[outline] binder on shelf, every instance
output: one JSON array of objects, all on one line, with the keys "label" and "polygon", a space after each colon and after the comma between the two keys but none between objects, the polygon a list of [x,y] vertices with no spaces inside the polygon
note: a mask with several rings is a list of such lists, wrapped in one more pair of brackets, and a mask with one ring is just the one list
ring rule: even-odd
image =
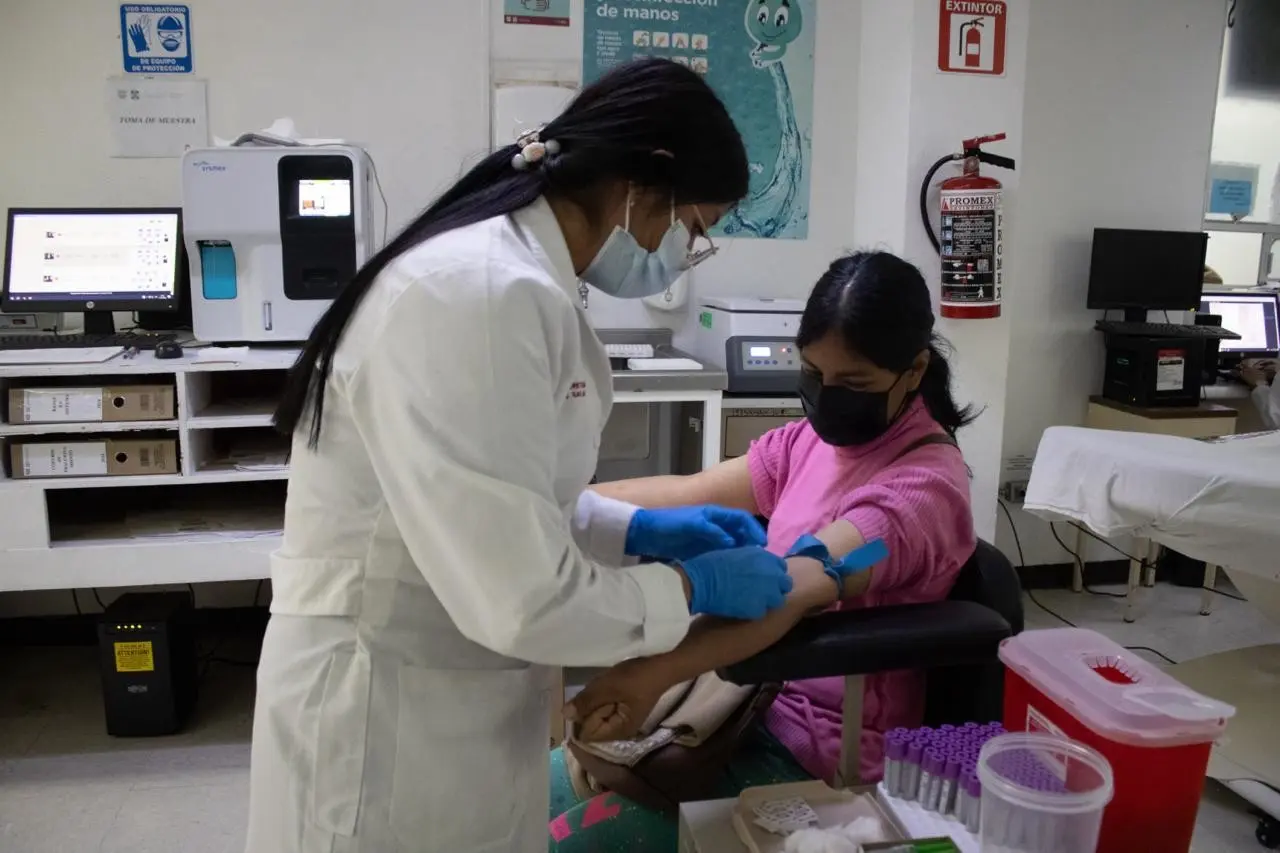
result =
[{"label": "binder on shelf", "polygon": [[13,424],[156,421],[174,419],[176,415],[174,386],[168,385],[117,385],[105,387],[43,387],[11,388],[9,394],[8,423]]},{"label": "binder on shelf", "polygon": [[15,442],[10,446],[12,479],[178,474],[177,441],[170,438],[142,439],[113,439]]}]

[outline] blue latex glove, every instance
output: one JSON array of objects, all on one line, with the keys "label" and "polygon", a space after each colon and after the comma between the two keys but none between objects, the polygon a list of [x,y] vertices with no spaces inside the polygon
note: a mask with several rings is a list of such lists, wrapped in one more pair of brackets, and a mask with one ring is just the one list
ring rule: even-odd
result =
[{"label": "blue latex glove", "polygon": [[787,573],[786,561],[757,545],[709,552],[679,563],[689,582],[690,590],[690,612],[695,615],[703,614],[736,619],[753,620],[763,618],[769,611],[781,606],[792,587],[792,580]]},{"label": "blue latex glove", "polygon": [[628,528],[625,544],[625,553],[634,556],[646,555],[663,560],[688,560],[708,552],[751,545],[762,546],[766,543],[765,531],[754,517],[743,511],[709,505],[652,510],[640,509],[635,512]]}]

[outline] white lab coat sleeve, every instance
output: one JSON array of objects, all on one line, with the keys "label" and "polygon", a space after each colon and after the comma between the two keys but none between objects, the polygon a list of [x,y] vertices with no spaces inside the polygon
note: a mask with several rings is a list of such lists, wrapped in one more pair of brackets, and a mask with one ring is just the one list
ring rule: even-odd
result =
[{"label": "white lab coat sleeve", "polygon": [[616,568],[626,563],[625,545],[627,533],[632,518],[638,508],[632,504],[606,497],[589,489],[582,492],[575,506],[572,522],[573,536],[579,547],[594,560]]},{"label": "white lab coat sleeve", "polygon": [[1254,388],[1250,395],[1263,423],[1267,429],[1280,429],[1280,374],[1269,385],[1261,384]]},{"label": "white lab coat sleeve", "polygon": [[[580,368],[577,319],[571,302],[550,283],[505,272],[502,267],[471,262],[455,271],[436,272],[407,286],[387,312],[383,327],[345,383],[353,415],[389,508],[412,559],[462,634],[495,652],[542,665],[590,666],[671,650],[687,633],[690,617],[680,576],[668,566],[649,564],[613,569],[591,560],[575,541],[569,519],[555,498],[556,477],[574,462],[557,458],[565,444],[558,407]],[[569,445],[590,454],[596,435],[569,436]],[[603,514],[598,522],[601,544],[617,534]],[[577,463],[589,473],[594,459]]]}]

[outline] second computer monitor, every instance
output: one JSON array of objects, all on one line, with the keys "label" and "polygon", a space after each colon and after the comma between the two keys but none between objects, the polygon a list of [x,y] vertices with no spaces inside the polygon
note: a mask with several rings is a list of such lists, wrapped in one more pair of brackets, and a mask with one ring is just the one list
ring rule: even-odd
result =
[{"label": "second computer monitor", "polygon": [[1201,297],[1200,312],[1221,316],[1221,327],[1241,335],[1240,340],[1222,340],[1219,344],[1219,352],[1240,357],[1275,357],[1280,348],[1280,304],[1275,293],[1258,293],[1222,291],[1208,291]]},{"label": "second computer monitor", "polygon": [[86,312],[86,328],[110,325],[111,312],[158,311],[178,309],[178,280],[182,247],[179,208],[99,208],[95,209],[27,208],[8,211],[4,280],[0,307],[6,312]]},{"label": "second computer monitor", "polygon": [[1087,304],[1088,309],[1126,309],[1126,319],[1145,320],[1147,310],[1192,310],[1200,301],[1208,236],[1202,232],[1181,232],[1099,228],[1094,231]]}]

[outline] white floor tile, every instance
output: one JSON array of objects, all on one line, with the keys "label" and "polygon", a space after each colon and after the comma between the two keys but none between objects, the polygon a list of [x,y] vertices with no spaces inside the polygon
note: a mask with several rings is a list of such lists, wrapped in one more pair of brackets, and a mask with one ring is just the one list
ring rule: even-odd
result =
[{"label": "white floor tile", "polygon": [[247,773],[242,772],[238,780],[225,784],[195,787],[180,787],[129,791],[99,847],[99,853],[237,853],[243,849],[247,819],[248,785]]},{"label": "white floor tile", "polygon": [[[203,685],[199,712],[186,732],[170,738],[116,740],[105,735],[96,649],[36,649],[0,662],[0,784],[0,852],[37,853],[241,853],[247,812],[249,747],[253,696],[253,670],[219,666],[212,669]],[[1126,645],[1145,645],[1178,660],[1257,643],[1280,642],[1280,627],[1268,622],[1249,604],[1218,597],[1212,616],[1198,616],[1199,591],[1162,585],[1144,592],[1143,609],[1136,624],[1123,624],[1123,601],[1060,590],[1036,591],[1036,599],[1073,623],[1099,631]],[[1199,813],[1193,853],[1261,850],[1252,836],[1257,823],[1240,797],[1210,781]],[[1028,628],[1056,627],[1062,624],[1027,601]]]}]

